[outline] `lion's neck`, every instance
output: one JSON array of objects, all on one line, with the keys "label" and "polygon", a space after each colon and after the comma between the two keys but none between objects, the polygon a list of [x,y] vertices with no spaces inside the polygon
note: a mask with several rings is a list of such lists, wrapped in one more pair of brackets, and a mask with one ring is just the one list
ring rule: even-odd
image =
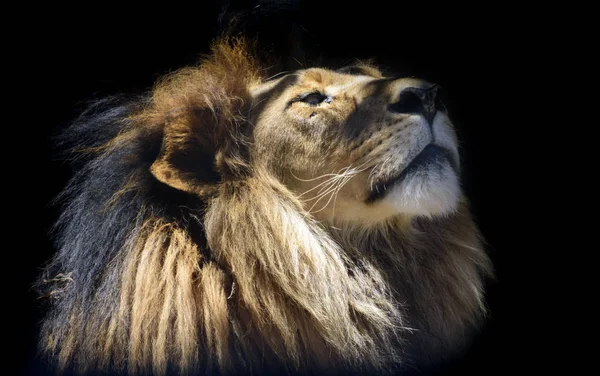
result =
[{"label": "lion's neck", "polygon": [[206,218],[208,241],[219,262],[234,275],[238,286],[236,294],[237,310],[247,315],[239,324],[265,325],[253,337],[263,343],[285,343],[287,348],[278,349],[294,359],[306,348],[316,360],[319,354],[313,349],[330,348],[347,358],[358,359],[370,364],[382,364],[397,356],[388,350],[395,347],[396,337],[409,341],[408,356],[420,358],[423,353],[439,358],[440,354],[449,354],[461,347],[460,340],[477,325],[484,313],[482,294],[484,276],[490,272],[489,260],[482,249],[479,234],[469,214],[465,202],[455,213],[444,218],[414,218],[409,222],[396,218],[378,226],[364,227],[329,227],[312,219],[310,215],[302,210],[300,203],[275,181],[267,184],[259,179],[249,182],[233,196],[224,195],[213,202]]},{"label": "lion's neck", "polygon": [[464,346],[455,339],[469,338],[465,334],[477,327],[485,313],[483,298],[483,280],[492,274],[491,264],[482,247],[479,233],[470,216],[464,203],[457,212],[447,217],[434,219],[416,218],[409,220],[397,218],[377,226],[367,228],[347,227],[330,227],[329,233],[349,256],[360,263],[371,263],[384,273],[386,282],[394,292],[396,300],[404,305],[404,324],[420,332],[411,337],[425,339],[413,344],[413,357],[423,357],[422,353],[448,353]]}]

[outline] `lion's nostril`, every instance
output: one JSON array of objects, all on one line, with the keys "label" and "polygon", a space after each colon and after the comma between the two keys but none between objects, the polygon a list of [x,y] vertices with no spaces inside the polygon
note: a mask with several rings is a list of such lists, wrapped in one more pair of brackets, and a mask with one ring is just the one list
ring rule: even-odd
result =
[{"label": "lion's nostril", "polygon": [[388,110],[398,113],[415,114],[420,114],[424,116],[428,123],[432,124],[433,120],[437,111],[443,107],[438,94],[441,88],[437,85],[433,85],[426,89],[414,87],[409,87],[402,90],[400,94],[399,100],[395,103],[388,105]]},{"label": "lion's nostril", "polygon": [[420,97],[417,93],[419,89],[408,88],[404,90],[401,94],[397,103],[392,104],[388,107],[391,111],[395,112],[404,113],[419,113],[422,109],[422,103]]}]

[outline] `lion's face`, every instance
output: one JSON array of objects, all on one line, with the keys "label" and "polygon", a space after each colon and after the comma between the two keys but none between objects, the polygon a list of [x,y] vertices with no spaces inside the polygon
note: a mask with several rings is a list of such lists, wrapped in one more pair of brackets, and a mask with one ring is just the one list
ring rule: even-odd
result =
[{"label": "lion's face", "polygon": [[251,89],[253,101],[249,121],[254,127],[253,145],[251,151],[254,163],[265,166],[276,174],[303,201],[305,206],[320,220],[371,223],[399,214],[429,216],[447,213],[455,209],[460,192],[457,175],[459,162],[455,132],[438,95],[439,87],[425,81],[409,78],[397,79],[383,77],[376,69],[369,67],[353,67],[345,70],[307,69],[261,84]]}]

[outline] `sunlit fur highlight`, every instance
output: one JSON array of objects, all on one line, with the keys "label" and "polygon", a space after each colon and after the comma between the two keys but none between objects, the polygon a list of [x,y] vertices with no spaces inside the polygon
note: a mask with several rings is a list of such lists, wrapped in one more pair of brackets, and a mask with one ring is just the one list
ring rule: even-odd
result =
[{"label": "sunlit fur highlight", "polygon": [[[390,371],[419,360],[438,361],[457,349],[470,330],[475,330],[484,314],[482,277],[490,274],[490,266],[464,199],[455,213],[440,218],[392,219],[371,228],[325,225],[314,219],[302,200],[263,167],[254,166],[246,148],[251,139],[244,117],[251,103],[248,88],[260,81],[260,70],[248,51],[252,48],[239,38],[216,42],[212,56],[161,81],[150,98],[135,101],[107,100],[92,107],[66,132],[62,146],[71,148],[78,171],[62,196],[65,206],[56,228],[58,253],[45,270],[39,284],[50,305],[41,333],[41,349],[55,359],[59,370],[71,369],[83,373],[94,370],[139,374],[194,373],[220,373]],[[210,162],[198,159],[197,163],[215,170],[220,180],[200,180],[190,171],[175,170],[176,154],[182,142],[195,158],[196,144],[211,152]]]},{"label": "sunlit fur highlight", "polygon": [[[254,341],[266,341],[279,357],[283,354],[296,367],[306,368],[309,362],[315,362],[320,369],[332,366],[341,366],[344,362],[382,365],[394,357],[393,346],[396,332],[401,329],[400,314],[378,269],[369,264],[359,266],[353,263],[332,239],[312,220],[286,188],[268,176],[258,175],[234,189],[223,187],[235,193],[224,192],[212,202],[206,218],[208,241],[218,260],[235,276],[238,305],[252,317]],[[305,358],[307,351],[314,357]],[[246,348],[246,352],[253,352],[253,348]],[[331,351],[338,356],[330,357]]]}]

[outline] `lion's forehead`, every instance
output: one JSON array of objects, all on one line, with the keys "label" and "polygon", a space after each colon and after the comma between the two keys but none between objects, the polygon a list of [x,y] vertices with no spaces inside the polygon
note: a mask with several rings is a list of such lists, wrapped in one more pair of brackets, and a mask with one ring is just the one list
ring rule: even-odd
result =
[{"label": "lion's forehead", "polygon": [[[379,77],[375,77],[376,72],[365,74],[351,74],[338,72],[324,68],[312,68],[291,72],[283,72],[277,75],[277,77],[257,84],[249,89],[254,97],[258,97],[271,91],[281,96],[285,91],[290,95],[297,93],[301,93],[313,90],[318,90],[325,94],[333,96],[342,94],[362,84],[375,80],[383,78],[379,73]],[[290,84],[284,85],[284,90],[272,90],[287,80]],[[366,69],[365,72],[370,72]]]},{"label": "lion's forehead", "polygon": [[347,80],[340,82],[333,82],[324,88],[327,95],[334,96],[342,94],[347,92],[356,87],[360,85],[377,79],[373,77],[369,76],[351,76],[352,78],[351,80]]}]

